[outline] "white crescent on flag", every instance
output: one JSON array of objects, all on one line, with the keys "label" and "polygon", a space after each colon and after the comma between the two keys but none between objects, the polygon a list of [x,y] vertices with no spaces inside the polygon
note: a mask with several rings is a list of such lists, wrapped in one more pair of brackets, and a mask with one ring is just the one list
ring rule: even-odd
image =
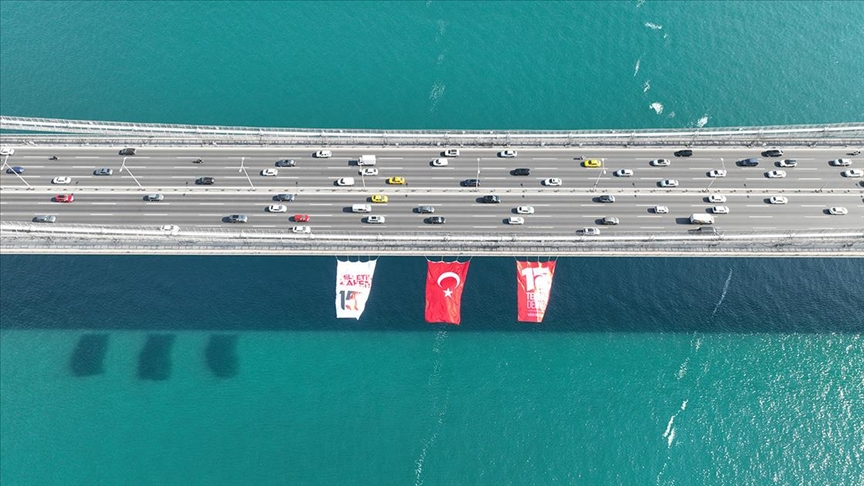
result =
[{"label": "white crescent on flag", "polygon": [[441,274],[437,280],[437,284],[440,288],[442,280],[448,277],[454,278],[456,281],[456,285],[452,288],[458,288],[461,283],[461,279],[458,274],[457,274],[453,272],[446,272]]}]

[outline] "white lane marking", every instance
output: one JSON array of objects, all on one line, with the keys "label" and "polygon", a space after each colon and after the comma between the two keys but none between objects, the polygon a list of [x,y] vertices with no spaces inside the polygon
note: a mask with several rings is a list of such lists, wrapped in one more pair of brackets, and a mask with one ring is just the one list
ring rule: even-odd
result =
[{"label": "white lane marking", "polygon": [[118,203],[114,202],[92,202],[89,204],[96,205],[115,205]]},{"label": "white lane marking", "polygon": [[308,203],[309,206],[332,206],[335,204],[331,203]]},{"label": "white lane marking", "polygon": [[74,156],[75,159],[92,158],[98,158],[100,157],[92,156]]},{"label": "white lane marking", "polygon": [[745,206],[748,207],[762,207],[766,205],[764,204],[749,204]]},{"label": "white lane marking", "polygon": [[829,215],[822,215],[818,216],[803,216],[806,218],[817,218],[819,219],[828,218],[832,217]]},{"label": "white lane marking", "polygon": [[257,225],[251,225],[251,227],[256,228],[275,228],[278,226],[274,225],[259,225],[255,224]]},{"label": "white lane marking", "polygon": [[88,216],[113,216],[113,213],[92,213]]},{"label": "white lane marking", "polygon": [[402,157],[377,157],[381,160],[403,160],[406,158]]},{"label": "white lane marking", "polygon": [[431,179],[436,180],[452,180],[456,178],[452,177],[431,177]]},{"label": "white lane marking", "polygon": [[484,217],[488,218],[489,217],[502,217],[499,215],[478,215],[474,214],[476,215],[470,215],[473,217]]},{"label": "white lane marking", "polygon": [[556,167],[538,167],[533,170],[557,170],[560,168]]},{"label": "white lane marking", "polygon": [[484,177],[481,179],[485,181],[492,180],[506,180],[509,178],[503,177]]},{"label": "white lane marking", "polygon": [[748,218],[755,219],[759,218],[760,219],[769,219],[775,217],[773,216],[754,215],[752,216],[748,216]]},{"label": "white lane marking", "polygon": [[560,160],[560,159],[553,157],[535,157],[530,160]]},{"label": "white lane marking", "polygon": [[165,213],[144,213],[144,216],[166,216],[169,214]]},{"label": "white lane marking", "polygon": [[226,204],[224,203],[199,203],[199,205],[206,206],[222,206]]},{"label": "white lane marking", "polygon": [[641,229],[664,229],[664,227],[638,227]]},{"label": "white lane marking", "polygon": [[74,166],[71,168],[76,169],[93,169],[93,166]]},{"label": "white lane marking", "polygon": [[658,215],[637,215],[637,218],[654,218],[659,219],[663,217],[664,216]]},{"label": "white lane marking", "polygon": [[472,226],[472,228],[477,229],[493,229],[497,227],[495,226]]},{"label": "white lane marking", "polygon": [[529,219],[540,218],[550,218],[554,216],[555,215],[541,215],[536,214],[532,215],[527,215]]},{"label": "white lane marking", "polygon": [[804,208],[808,207],[815,208],[822,208],[826,206],[821,204],[817,205],[807,204],[801,204],[800,207]]},{"label": "white lane marking", "polygon": [[820,181],[823,179],[821,178],[799,178],[799,180],[803,181],[807,180]]}]

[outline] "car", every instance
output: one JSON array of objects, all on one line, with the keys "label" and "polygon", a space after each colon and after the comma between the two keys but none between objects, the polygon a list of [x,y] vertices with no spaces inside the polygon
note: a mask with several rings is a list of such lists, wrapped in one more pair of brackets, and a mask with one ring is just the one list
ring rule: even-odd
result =
[{"label": "car", "polygon": [[529,176],[530,174],[530,168],[516,168],[512,170],[511,169],[510,174],[514,176]]},{"label": "car", "polygon": [[634,175],[634,171],[629,169],[621,169],[613,173],[616,177],[631,177]]},{"label": "car", "polygon": [[261,171],[260,175],[263,176],[268,177],[277,176],[278,174],[278,170],[274,168],[269,168]]},{"label": "car", "polygon": [[375,194],[371,196],[371,202],[374,203],[387,203],[389,199],[387,195],[379,194]]},{"label": "car", "polygon": [[459,157],[460,153],[459,149],[447,149],[441,153],[445,157]]},{"label": "car", "polygon": [[497,204],[501,202],[499,196],[495,195],[486,195],[481,198],[481,202],[484,203],[488,203]]},{"label": "car", "polygon": [[367,224],[384,224],[385,222],[385,216],[379,215],[370,215],[365,218]]},{"label": "car", "polygon": [[282,193],[280,194],[275,195],[273,199],[276,201],[290,202],[294,200],[295,198],[295,194]]},{"label": "car", "polygon": [[311,228],[308,226],[303,225],[299,225],[297,226],[293,226],[291,230],[294,233],[304,234],[308,234],[311,233]]},{"label": "car", "polygon": [[677,157],[689,157],[693,155],[693,151],[689,149],[685,149],[674,152],[674,156]]},{"label": "car", "polygon": [[664,167],[669,166],[671,165],[671,161],[667,159],[656,159],[649,162],[649,165],[657,167]]},{"label": "car", "polygon": [[848,214],[848,209],[844,207],[833,207],[829,208],[829,214],[834,215],[844,215]]},{"label": "car", "polygon": [[524,218],[517,216],[511,216],[506,220],[507,224],[512,225],[523,225],[524,223]]},{"label": "car", "polygon": [[435,167],[441,167],[448,166],[449,162],[447,158],[437,158],[433,160],[432,159],[431,165]]},{"label": "car", "polygon": [[517,151],[515,150],[505,150],[498,152],[498,156],[502,158],[513,158],[517,156]]},{"label": "car", "polygon": [[375,167],[368,167],[361,169],[359,172],[361,176],[377,176],[379,172],[377,168]]},{"label": "car", "polygon": [[662,180],[658,183],[660,187],[670,188],[677,187],[679,186],[679,182],[676,180]]},{"label": "car", "polygon": [[354,178],[352,177],[342,177],[344,178],[339,178],[336,182],[337,187],[338,186],[353,186],[355,182]]},{"label": "car", "polygon": [[386,183],[392,185],[405,185],[406,181],[404,177],[394,176],[396,177],[391,177],[386,180]]},{"label": "car", "polygon": [[417,212],[421,214],[431,214],[435,212],[435,208],[432,206],[418,206],[417,208]]},{"label": "car", "polygon": [[287,206],[283,205],[270,205],[267,207],[267,211],[271,213],[283,213],[287,212]]},{"label": "car", "polygon": [[460,185],[461,185],[465,187],[477,187],[481,184],[479,179],[467,179],[462,181],[461,181]]},{"label": "car", "polygon": [[764,174],[768,178],[785,178],[786,176],[786,172],[781,170],[772,170],[774,171],[769,171]]},{"label": "car", "polygon": [[248,219],[246,215],[242,214],[232,214],[234,215],[229,215],[227,218],[227,222],[232,223],[247,223]]},{"label": "car", "polygon": [[710,226],[701,226],[701,227],[693,229],[688,230],[689,233],[696,233],[700,234],[704,233],[714,235],[718,235],[719,231],[716,227]]},{"label": "car", "polygon": [[52,184],[65,185],[67,185],[71,183],[71,177],[65,176],[60,176],[53,179],[52,180]]},{"label": "car", "polygon": [[216,178],[207,176],[208,177],[201,177],[197,179],[196,179],[195,183],[199,185],[212,185],[215,183],[215,179]]},{"label": "car", "polygon": [[778,149],[772,149],[762,152],[762,156],[765,157],[782,157],[783,155],[783,151]]},{"label": "car", "polygon": [[0,156],[10,156],[14,155],[15,152],[13,148],[3,147],[4,148],[0,148]]},{"label": "car", "polygon": [[587,236],[593,236],[598,235],[600,234],[600,230],[598,228],[592,227],[586,227],[579,230],[577,231],[580,233]]},{"label": "car", "polygon": [[332,152],[329,150],[322,150],[315,152],[314,157],[317,158],[328,158],[332,157]]},{"label": "car", "polygon": [[603,225],[618,225],[620,220],[616,217],[607,217],[609,216],[602,218],[601,223]]},{"label": "car", "polygon": [[788,199],[786,197],[782,196],[773,196],[769,198],[769,204],[780,204],[778,205],[786,204],[788,203]]},{"label": "car", "polygon": [[552,187],[561,186],[563,182],[560,178],[548,178],[543,181],[543,185]]},{"label": "car", "polygon": [[94,170],[93,174],[97,176],[109,176],[113,175],[113,169],[107,168],[101,168]]},{"label": "car", "polygon": [[445,224],[446,220],[445,217],[439,216],[434,216],[427,218],[423,221],[428,224]]},{"label": "car", "polygon": [[583,162],[583,167],[588,168],[598,168],[602,167],[602,161],[598,159],[588,159]]},{"label": "car", "polygon": [[759,165],[759,160],[756,158],[745,158],[747,159],[743,159],[736,162],[737,165],[743,167],[755,167]]},{"label": "car", "polygon": [[850,159],[837,159],[829,161],[829,165],[834,166],[844,166],[842,167],[850,166],[852,162]]},{"label": "car", "polygon": [[707,201],[710,203],[724,203],[728,200],[727,199],[725,195],[713,194],[707,197]]},{"label": "car", "polygon": [[16,174],[20,174],[24,172],[24,168],[20,166],[15,166],[7,168],[6,173],[9,174],[15,173]]},{"label": "car", "polygon": [[124,148],[119,151],[119,155],[126,156],[132,156],[136,155],[136,149],[134,148]]},{"label": "car", "polygon": [[716,214],[728,214],[730,209],[726,206],[714,206],[711,208],[711,213]]},{"label": "car", "polygon": [[654,206],[652,211],[656,214],[666,214],[669,212],[669,208],[666,206]]},{"label": "car", "polygon": [[276,161],[275,166],[278,167],[295,167],[296,165],[296,161],[292,159],[284,159]]},{"label": "car", "polygon": [[707,176],[711,178],[721,178],[726,177],[728,171],[720,169],[722,170],[712,170],[707,173]]},{"label": "car", "polygon": [[614,203],[616,198],[612,195],[602,195],[598,197],[598,202],[603,203]]},{"label": "car", "polygon": [[72,194],[59,194],[54,197],[55,202],[62,203],[70,203],[74,201],[74,195]]},{"label": "car", "polygon": [[786,168],[797,167],[798,161],[795,159],[784,159],[777,162],[777,166],[779,167]]},{"label": "car", "polygon": [[143,197],[145,201],[159,202],[164,200],[164,195],[160,193],[152,193],[154,194],[149,194]]},{"label": "car", "polygon": [[56,216],[54,215],[37,215],[37,216],[33,218],[33,222],[38,223],[55,223],[56,221]]},{"label": "car", "polygon": [[533,206],[518,206],[516,209],[517,214],[534,214],[535,210]]},{"label": "car", "polygon": [[291,219],[295,222],[309,222],[311,218],[308,214],[295,214]]},{"label": "car", "polygon": [[175,233],[179,232],[180,228],[179,226],[175,225],[163,225],[158,228],[162,231],[171,233]]},{"label": "car", "polygon": [[843,177],[852,178],[858,178],[864,176],[864,170],[858,169],[851,169],[841,173]]}]

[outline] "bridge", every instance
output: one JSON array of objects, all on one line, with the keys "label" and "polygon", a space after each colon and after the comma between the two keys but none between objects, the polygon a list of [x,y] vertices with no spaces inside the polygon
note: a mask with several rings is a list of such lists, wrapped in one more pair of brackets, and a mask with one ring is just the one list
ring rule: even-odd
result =
[{"label": "bridge", "polygon": [[[317,130],[148,124],[4,117],[0,117],[0,145],[15,152],[3,157],[0,186],[0,246],[6,252],[138,253],[327,254],[685,255],[864,256],[864,186],[855,169],[864,168],[864,156],[848,155],[864,148],[864,124],[679,130],[506,132]],[[376,155],[377,175],[364,174],[356,162],[361,155]],[[692,213],[714,217],[710,230],[689,223]],[[447,166],[433,166],[445,149],[459,148],[459,156],[447,158]],[[247,216],[246,224],[230,224],[226,218],[236,213]],[[354,204],[369,204],[372,213],[351,212]],[[739,160],[758,158],[758,167],[739,166]],[[39,215],[56,217],[54,224],[33,222]],[[74,194],[72,203],[57,202],[55,195]],[[369,224],[368,215],[384,216],[384,224]],[[676,150],[690,147],[692,156],[675,157]],[[498,195],[500,203],[482,203],[485,195]],[[444,216],[446,224],[430,224],[430,216]],[[768,149],[782,149],[781,157],[766,156]],[[405,184],[388,184],[390,177],[404,177]],[[125,147],[136,147],[135,155],[119,155]],[[213,177],[213,185],[195,184],[203,177]],[[294,160],[291,167],[276,167],[279,160]],[[374,195],[387,196],[387,203],[373,203]],[[516,168],[530,169],[527,176],[513,175]],[[462,185],[470,179],[479,180],[479,188]],[[430,206],[435,213],[420,214],[419,206]],[[294,226],[308,226],[310,232],[294,233]],[[516,151],[515,157],[502,157],[504,148]],[[337,185],[343,178],[354,178],[353,185]],[[277,201],[279,194],[291,194],[292,201]],[[670,161],[668,166],[649,163],[660,158]],[[309,222],[294,221],[296,215],[309,215]],[[329,158],[313,156],[320,150],[329,150]],[[600,167],[586,167],[586,160],[597,160]],[[613,196],[615,203],[603,203],[600,196]],[[285,206],[285,212],[270,212],[271,206]],[[676,187],[663,187],[666,180],[678,181]],[[832,208],[844,208],[847,214],[832,214]],[[831,165],[848,158],[850,166]],[[112,175],[96,175],[104,167]]]}]

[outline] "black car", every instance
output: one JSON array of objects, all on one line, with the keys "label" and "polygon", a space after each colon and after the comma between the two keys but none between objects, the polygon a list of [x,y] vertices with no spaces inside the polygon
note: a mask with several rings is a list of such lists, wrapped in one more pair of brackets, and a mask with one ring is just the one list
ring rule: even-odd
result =
[{"label": "black car", "polygon": [[441,216],[434,216],[425,219],[425,222],[429,224],[444,224],[445,222],[445,218]]},{"label": "black car", "polygon": [[125,148],[119,151],[119,155],[128,156],[132,156],[136,154],[136,149],[134,148]]},{"label": "black car", "polygon": [[421,214],[430,214],[435,212],[435,208],[432,206],[420,206],[417,208],[417,212]]},{"label": "black car", "polygon": [[201,185],[212,185],[216,182],[214,177],[199,177],[195,182],[196,184]]},{"label": "black car", "polygon": [[477,187],[480,185],[480,181],[477,179],[466,179],[461,182],[461,185],[465,187]]},{"label": "black car", "polygon": [[762,152],[762,156],[765,157],[779,157],[783,156],[783,154],[782,150],[774,149],[773,149]]},{"label": "black car", "polygon": [[274,198],[275,201],[287,201],[289,202],[294,200],[296,195],[292,194],[283,193],[281,194],[277,194]]},{"label": "black car", "polygon": [[501,202],[499,196],[495,195],[486,195],[481,198],[481,202],[484,203],[491,203],[496,204]]},{"label": "black car", "polygon": [[285,159],[281,160],[278,160],[275,164],[276,167],[292,167],[296,166],[296,161],[292,159]]},{"label": "black car", "polygon": [[528,168],[518,168],[511,170],[511,175],[518,176],[529,176],[530,174],[530,169]]},{"label": "black car", "polygon": [[758,159],[754,158],[748,158],[746,159],[738,160],[737,165],[743,167],[755,167],[759,165],[759,163]]},{"label": "black car", "polygon": [[685,150],[681,150],[674,152],[674,156],[679,157],[689,157],[693,155],[693,151],[689,149],[683,149]]}]

